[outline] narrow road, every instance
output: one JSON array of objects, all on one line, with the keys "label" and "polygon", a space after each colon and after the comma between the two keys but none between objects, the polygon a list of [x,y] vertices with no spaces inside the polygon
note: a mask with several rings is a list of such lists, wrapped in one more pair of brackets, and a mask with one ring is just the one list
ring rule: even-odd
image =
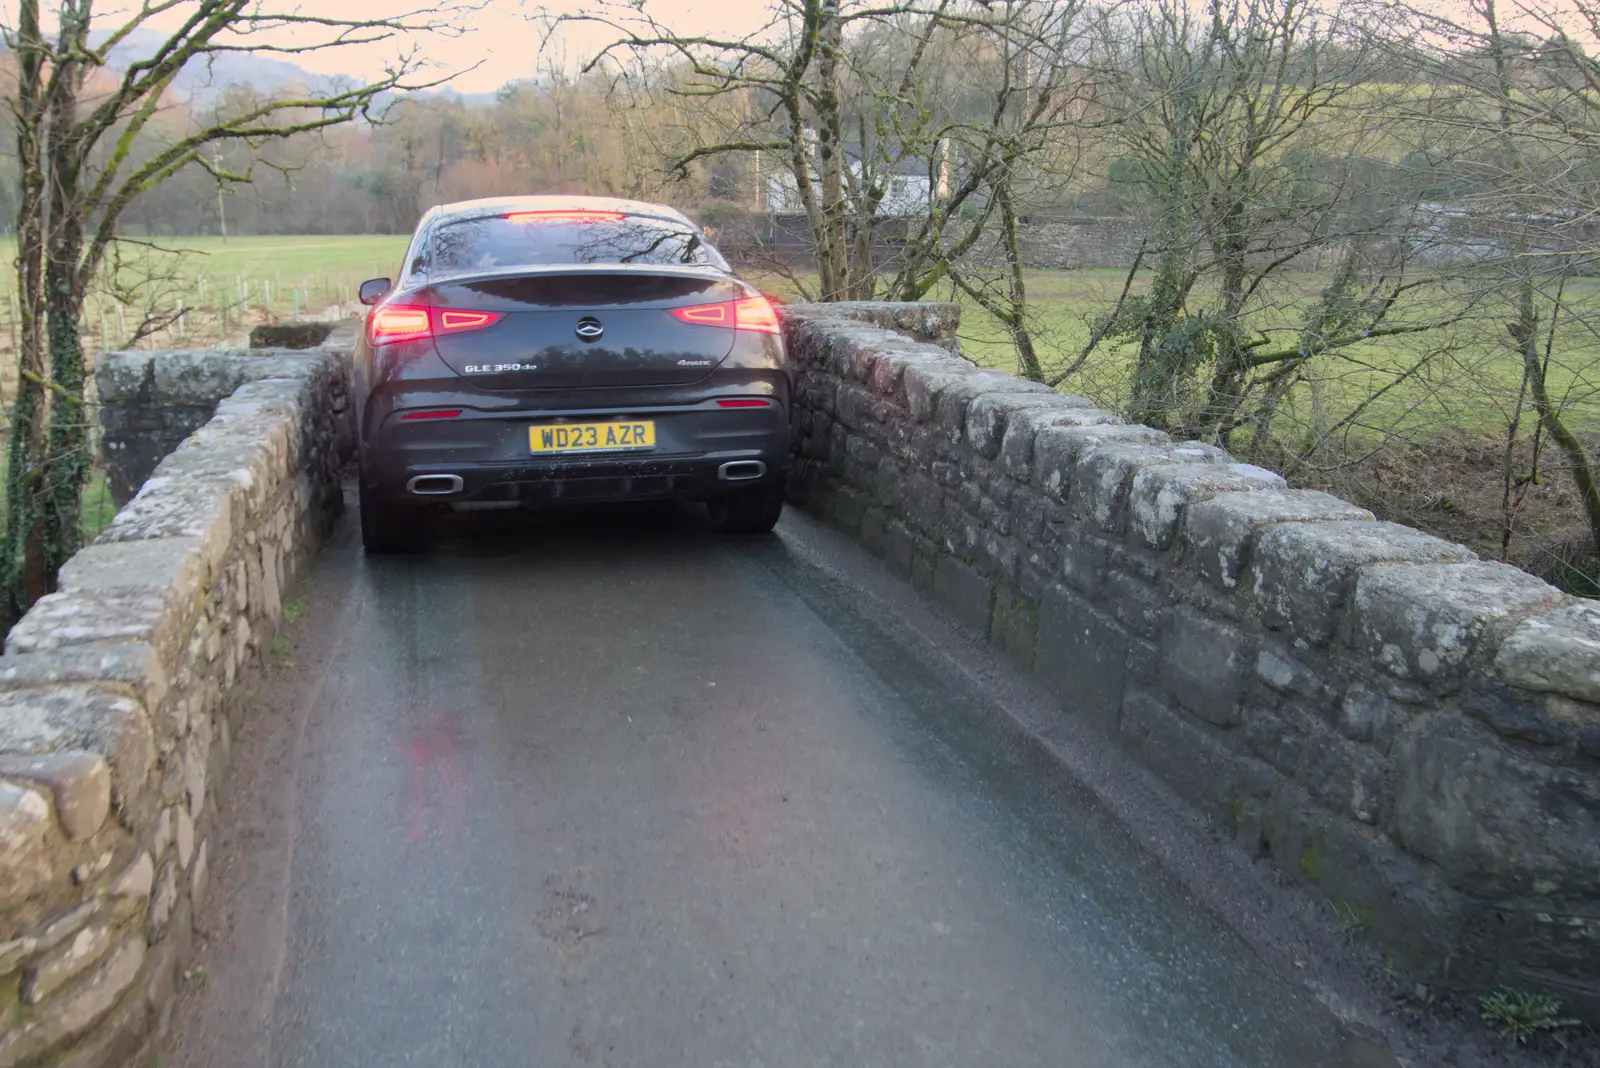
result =
[{"label": "narrow road", "polygon": [[537,520],[472,517],[424,558],[364,561],[345,526],[301,594],[307,608],[276,668],[242,713],[196,954],[164,1066],[551,1066],[800,1068],[815,1065],[1329,1068],[1354,1063],[1331,1015],[1194,902],[1089,796],[1052,772],[979,687],[916,631],[860,599],[832,565],[873,566],[838,537],[796,517],[771,539],[720,541],[689,510],[610,510]]}]

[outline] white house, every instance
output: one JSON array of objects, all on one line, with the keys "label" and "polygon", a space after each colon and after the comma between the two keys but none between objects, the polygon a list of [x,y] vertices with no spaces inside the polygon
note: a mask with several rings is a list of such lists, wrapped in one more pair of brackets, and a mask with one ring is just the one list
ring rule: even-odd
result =
[{"label": "white house", "polygon": [[[888,176],[888,188],[875,213],[880,216],[913,216],[927,214],[934,200],[949,195],[950,157],[949,142],[941,141],[936,158],[935,173],[931,179],[926,159],[904,155],[899,145],[889,145],[876,155],[873,168],[880,176],[886,167],[892,166],[893,173]],[[762,167],[763,157],[757,156],[757,172],[761,177],[759,209],[775,215],[803,214],[804,210],[795,180],[786,160],[765,156],[766,167]],[[848,174],[847,188],[861,180],[864,172],[863,151],[859,142],[842,142]],[[815,158],[815,134],[808,128],[807,135]],[[821,192],[817,179],[813,177],[813,188]]]}]

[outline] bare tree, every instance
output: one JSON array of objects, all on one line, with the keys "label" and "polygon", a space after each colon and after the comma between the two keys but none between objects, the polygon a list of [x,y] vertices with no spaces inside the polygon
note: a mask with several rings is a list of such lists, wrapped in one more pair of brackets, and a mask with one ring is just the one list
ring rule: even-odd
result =
[{"label": "bare tree", "polygon": [[[1134,419],[1224,443],[1245,423],[1268,427],[1278,403],[1314,362],[1389,337],[1428,332],[1454,319],[1454,308],[1419,308],[1415,297],[1431,291],[1432,277],[1417,270],[1407,238],[1416,203],[1383,164],[1368,166],[1391,106],[1383,87],[1371,78],[1372,43],[1368,28],[1303,0],[1211,0],[1203,11],[1173,0],[1155,0],[1130,16],[1122,49],[1127,118],[1117,130],[1153,213],[1151,242],[1140,258],[1154,267],[1148,292],[1130,297],[1133,273],[1116,306],[1094,326],[1086,355],[1101,344],[1128,343],[1135,349],[1130,411]],[[1310,300],[1284,277],[1308,267],[1332,268],[1334,281]]]},{"label": "bare tree", "polygon": [[[121,214],[141,195],[190,165],[205,168],[221,181],[249,182],[251,171],[218,169],[211,151],[219,144],[258,147],[269,141],[361,119],[388,93],[417,86],[417,53],[402,53],[384,76],[371,81],[273,97],[206,121],[153,148],[142,138],[161,109],[175,78],[186,68],[235,52],[267,52],[294,56],[351,45],[367,45],[442,26],[439,9],[406,12],[390,18],[349,19],[289,4],[280,8],[250,0],[202,0],[182,5],[156,0],[110,15],[102,28],[91,0],[61,0],[53,35],[42,25],[40,0],[20,0],[16,24],[0,28],[16,63],[16,84],[8,94],[18,158],[17,267],[21,314],[18,361],[19,380],[8,453],[5,525],[0,550],[0,580],[10,612],[19,614],[53,586],[56,569],[77,548],[79,503],[89,464],[84,407],[86,368],[79,325],[85,296],[115,242]],[[176,9],[183,20],[149,55],[113,71],[112,50]]]},{"label": "bare tree", "polygon": [[[1512,501],[1520,498],[1518,483],[1536,479],[1543,440],[1547,438],[1564,461],[1586,515],[1593,549],[1600,550],[1600,484],[1595,457],[1573,423],[1574,407],[1593,402],[1596,384],[1589,377],[1591,347],[1600,333],[1600,306],[1574,297],[1566,282],[1591,266],[1597,248],[1595,225],[1600,215],[1600,61],[1580,40],[1593,41],[1600,28],[1600,4],[1583,0],[1556,10],[1516,0],[1470,0],[1455,16],[1407,9],[1409,36],[1429,44],[1415,53],[1447,101],[1421,116],[1470,161],[1473,183],[1461,199],[1498,253],[1473,271],[1500,299],[1492,305],[1505,326],[1505,341],[1522,369],[1522,381],[1508,426],[1504,497],[1507,518],[1502,550],[1509,545]],[[1518,476],[1512,462],[1524,402],[1536,417],[1530,474]]]},{"label": "bare tree", "polygon": [[[648,3],[611,4],[599,12],[553,20],[601,23],[616,32],[616,40],[587,64],[590,71],[613,63],[621,76],[643,81],[671,63],[679,76],[661,80],[667,93],[694,105],[672,155],[672,166],[684,175],[691,166],[736,155],[782,160],[782,189],[797,202],[811,232],[820,300],[859,299],[874,296],[881,284],[878,239],[897,179],[912,171],[925,175],[930,201],[914,216],[905,216],[889,292],[915,300],[949,275],[949,262],[971,248],[995,213],[989,201],[1001,174],[1009,175],[1070,115],[1070,74],[1082,54],[1073,47],[1085,6],[1044,0],[890,0],[773,0],[769,22],[741,38],[680,34],[656,17]],[[961,221],[963,234],[948,242],[947,229]]]}]

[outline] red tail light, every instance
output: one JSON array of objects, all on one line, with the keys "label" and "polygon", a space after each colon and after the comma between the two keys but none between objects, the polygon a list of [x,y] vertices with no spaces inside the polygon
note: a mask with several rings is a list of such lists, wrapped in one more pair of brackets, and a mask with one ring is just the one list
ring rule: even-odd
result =
[{"label": "red tail light", "polygon": [[731,301],[672,309],[671,314],[681,321],[697,325],[709,325],[774,334],[779,333],[779,322],[776,311],[769,300],[760,296]]},{"label": "red tail light", "polygon": [[463,311],[444,310],[438,312],[435,326],[436,332],[451,332],[481,329],[492,325],[503,317],[498,313]]},{"label": "red tail light", "polygon": [[461,408],[452,410],[426,410],[407,412],[401,416],[401,420],[419,420],[452,419],[460,416],[462,412]]},{"label": "red tail light", "polygon": [[779,322],[775,307],[767,298],[758,296],[735,301],[734,305],[737,328],[775,334],[779,333]]},{"label": "red tail light", "polygon": [[720,408],[747,408],[766,407],[771,404],[768,400],[756,398],[733,398],[731,399],[720,399],[716,402]]},{"label": "red tail light", "polygon": [[405,305],[379,305],[370,315],[368,326],[369,342],[374,345],[389,344],[426,338],[431,336],[429,308]]},{"label": "red tail light", "polygon": [[598,210],[543,210],[541,211],[519,212],[507,214],[505,220],[515,223],[562,222],[589,222],[620,221],[625,217],[623,212]]},{"label": "red tail light", "polygon": [[502,313],[440,309],[401,304],[397,305],[379,305],[371,314],[368,325],[369,343],[375,346],[424,339],[432,336],[476,330],[492,326],[503,318]]}]

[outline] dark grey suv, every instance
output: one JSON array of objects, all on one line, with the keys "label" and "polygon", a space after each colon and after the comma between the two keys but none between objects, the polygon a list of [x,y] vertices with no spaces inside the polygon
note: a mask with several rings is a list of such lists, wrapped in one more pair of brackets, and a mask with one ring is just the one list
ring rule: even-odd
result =
[{"label": "dark grey suv", "polygon": [[714,525],[723,532],[767,532],[782,512],[791,388],[775,307],[755,289],[738,279],[698,227],[671,207],[604,198],[532,196],[456,203],[432,209],[419,222],[397,280],[375,279],[362,285],[361,300],[373,306],[355,356],[354,387],[359,438],[361,531],[367,552],[398,552],[419,546],[425,510],[441,506],[512,507],[542,503],[672,497],[706,502]]}]

